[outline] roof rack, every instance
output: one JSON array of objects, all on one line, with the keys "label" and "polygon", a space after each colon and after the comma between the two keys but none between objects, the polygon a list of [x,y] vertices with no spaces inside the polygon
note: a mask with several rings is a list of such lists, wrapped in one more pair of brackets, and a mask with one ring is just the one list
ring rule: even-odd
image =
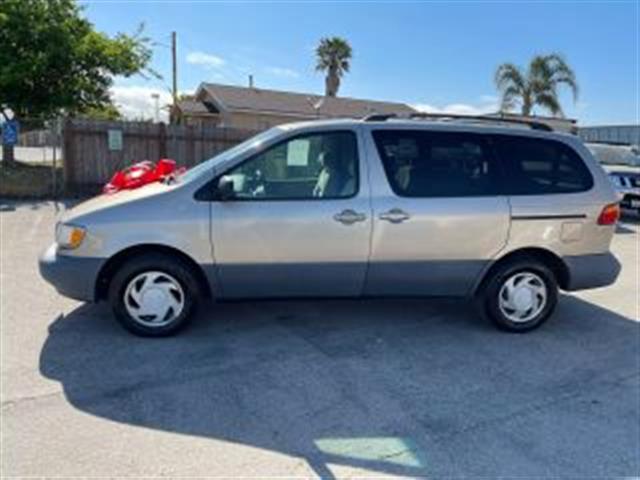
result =
[{"label": "roof rack", "polygon": [[385,121],[392,118],[398,118],[398,115],[394,113],[389,113],[391,114],[371,114],[364,116],[362,120],[366,122],[381,121]]},{"label": "roof rack", "polygon": [[422,119],[447,120],[457,121],[458,120],[464,121],[498,123],[508,123],[527,126],[534,130],[550,132],[554,131],[552,127],[545,123],[537,121],[496,116],[476,115],[442,114],[436,113],[416,112],[402,117],[396,114],[375,114],[364,117],[364,121],[370,122],[375,121],[385,121],[394,118]]}]

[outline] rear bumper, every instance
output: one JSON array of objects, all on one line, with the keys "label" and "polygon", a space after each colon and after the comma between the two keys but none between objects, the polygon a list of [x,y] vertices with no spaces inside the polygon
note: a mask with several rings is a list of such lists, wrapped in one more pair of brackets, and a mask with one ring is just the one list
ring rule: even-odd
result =
[{"label": "rear bumper", "polygon": [[76,257],[60,255],[58,253],[56,244],[52,244],[39,258],[39,268],[41,276],[55,288],[62,295],[78,300],[91,302],[95,300],[95,288],[97,277],[103,264],[105,259],[98,258]]},{"label": "rear bumper", "polygon": [[621,264],[613,254],[609,252],[604,254],[598,254],[562,257],[569,270],[569,284],[567,290],[571,291],[602,287],[613,284],[616,280],[621,270]]},{"label": "rear bumper", "polygon": [[625,193],[620,203],[620,205],[624,208],[632,209],[636,209],[640,208],[640,194],[634,193]]}]

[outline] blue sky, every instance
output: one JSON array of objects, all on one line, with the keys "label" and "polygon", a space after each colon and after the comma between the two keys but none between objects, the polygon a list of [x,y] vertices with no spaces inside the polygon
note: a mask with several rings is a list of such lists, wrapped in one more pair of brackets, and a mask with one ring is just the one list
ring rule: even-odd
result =
[{"label": "blue sky", "polygon": [[496,109],[496,97],[493,76],[496,66],[506,61],[524,65],[536,53],[560,52],[575,69],[581,89],[577,104],[564,92],[562,96],[565,113],[585,125],[633,123],[638,121],[639,1],[575,2],[546,1],[530,2],[477,2],[452,0],[432,2],[241,2],[85,2],[85,13],[98,29],[108,33],[133,32],[140,22],[145,22],[147,35],[162,45],[155,46],[153,67],[165,77],[162,81],[149,81],[139,77],[117,80],[114,95],[116,101],[130,114],[150,114],[152,90],[160,90],[165,100],[170,82],[170,31],[175,30],[178,36],[179,90],[192,92],[201,81],[246,85],[248,73],[253,73],[257,87],[323,93],[323,75],[314,71],[314,48],[322,36],[340,35],[351,43],[354,53],[351,72],[346,76],[340,90],[342,96],[400,101],[436,110],[476,113]]}]

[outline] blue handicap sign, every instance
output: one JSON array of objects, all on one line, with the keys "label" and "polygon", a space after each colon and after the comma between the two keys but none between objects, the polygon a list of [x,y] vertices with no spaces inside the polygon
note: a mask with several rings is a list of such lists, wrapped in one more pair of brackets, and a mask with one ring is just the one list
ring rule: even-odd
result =
[{"label": "blue handicap sign", "polygon": [[14,120],[10,120],[2,124],[2,143],[5,145],[15,145],[18,141],[19,129],[19,125],[18,121]]}]

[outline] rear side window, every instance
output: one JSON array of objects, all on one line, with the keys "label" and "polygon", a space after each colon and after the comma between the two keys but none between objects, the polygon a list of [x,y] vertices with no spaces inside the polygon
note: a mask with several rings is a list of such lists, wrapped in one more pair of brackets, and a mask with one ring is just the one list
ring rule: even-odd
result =
[{"label": "rear side window", "polygon": [[379,130],[372,133],[389,182],[395,194],[404,197],[462,197],[494,195],[498,194],[498,172],[495,164],[492,160],[489,145],[483,137],[469,133],[424,131],[416,130]]},{"label": "rear side window", "polygon": [[587,191],[593,187],[593,179],[588,169],[578,154],[571,148],[563,143],[552,140],[506,135],[493,137],[497,148],[501,163],[504,167],[506,193],[510,195],[528,195],[574,193]]}]

